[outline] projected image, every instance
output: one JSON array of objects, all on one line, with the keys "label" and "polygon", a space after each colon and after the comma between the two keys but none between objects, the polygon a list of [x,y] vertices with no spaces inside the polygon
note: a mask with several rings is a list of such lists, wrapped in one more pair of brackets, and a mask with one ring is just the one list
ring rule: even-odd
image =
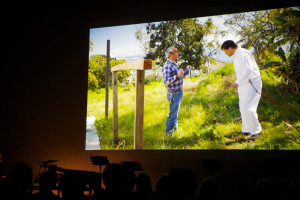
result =
[{"label": "projected image", "polygon": [[90,29],[87,108],[86,129],[86,150],[129,150],[216,149],[300,150],[300,65],[300,27],[300,7],[293,7],[215,16],[194,18],[138,24]]}]

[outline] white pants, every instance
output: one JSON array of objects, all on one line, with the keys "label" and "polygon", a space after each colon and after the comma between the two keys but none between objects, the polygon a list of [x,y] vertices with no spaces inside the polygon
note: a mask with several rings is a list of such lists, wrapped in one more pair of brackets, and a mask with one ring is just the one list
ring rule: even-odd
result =
[{"label": "white pants", "polygon": [[257,112],[257,108],[260,100],[261,94],[262,83],[261,80],[258,80],[251,83],[253,84],[247,83],[248,84],[242,86],[238,86],[239,104],[240,111],[242,120],[242,132],[249,132],[252,134],[250,135],[255,135],[261,132],[262,130],[261,125],[259,122]]}]

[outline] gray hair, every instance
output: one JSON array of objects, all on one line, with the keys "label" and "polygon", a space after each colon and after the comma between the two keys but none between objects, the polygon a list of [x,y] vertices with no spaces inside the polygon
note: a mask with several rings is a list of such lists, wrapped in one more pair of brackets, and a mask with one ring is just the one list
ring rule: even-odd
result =
[{"label": "gray hair", "polygon": [[167,49],[165,52],[166,57],[169,58],[171,52],[172,54],[173,52],[173,50],[174,46],[171,46],[168,48]]}]

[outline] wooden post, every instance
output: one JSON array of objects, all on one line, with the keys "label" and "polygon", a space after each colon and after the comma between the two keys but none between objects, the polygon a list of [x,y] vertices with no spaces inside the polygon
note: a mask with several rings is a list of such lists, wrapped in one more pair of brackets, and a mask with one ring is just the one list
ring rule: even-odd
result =
[{"label": "wooden post", "polygon": [[142,149],[143,147],[143,131],[144,111],[144,84],[145,74],[145,70],[136,70],[136,85],[135,104],[135,108],[134,127],[134,148],[137,149]]},{"label": "wooden post", "polygon": [[152,69],[152,60],[144,59],[142,60],[125,63],[112,67],[111,70],[113,73],[113,129],[114,145],[118,145],[118,90],[117,71],[124,70],[136,70],[136,86],[135,105],[134,128],[134,149],[143,149],[143,137],[144,107],[144,89],[145,73],[145,69]]},{"label": "wooden post", "polygon": [[113,71],[112,76],[113,95],[113,140],[114,146],[118,145],[119,142],[118,137],[118,71]]},{"label": "wooden post", "polygon": [[108,117],[108,109],[109,93],[109,75],[110,69],[109,71],[110,65],[110,40],[107,40],[107,52],[106,56],[107,54],[106,63],[106,92],[105,107],[105,116],[107,120]]}]

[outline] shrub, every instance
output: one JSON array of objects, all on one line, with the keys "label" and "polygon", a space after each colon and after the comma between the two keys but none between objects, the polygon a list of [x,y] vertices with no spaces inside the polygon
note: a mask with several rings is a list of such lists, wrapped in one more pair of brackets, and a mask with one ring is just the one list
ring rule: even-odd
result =
[{"label": "shrub", "polygon": [[233,63],[227,63],[223,66],[225,67],[221,67],[214,71],[213,74],[216,75],[226,76],[234,73],[234,68]]},{"label": "shrub", "polygon": [[145,75],[145,84],[149,84],[147,83],[152,82],[156,80],[156,78],[155,73],[153,73]]}]

